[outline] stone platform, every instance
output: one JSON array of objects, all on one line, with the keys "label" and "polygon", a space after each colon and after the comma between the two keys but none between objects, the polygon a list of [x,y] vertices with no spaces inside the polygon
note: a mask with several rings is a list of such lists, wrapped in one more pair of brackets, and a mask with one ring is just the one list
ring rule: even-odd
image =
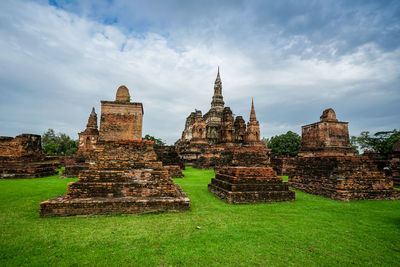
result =
[{"label": "stone platform", "polygon": [[151,213],[169,211],[175,211],[188,210],[190,206],[190,201],[186,196],[179,186],[175,185],[175,197],[134,197],[130,196],[114,197],[70,198],[64,195],[45,201],[40,204],[40,217],[66,216],[87,215],[111,215],[120,213],[123,214],[130,214]]},{"label": "stone platform", "polygon": [[369,199],[378,200],[396,200],[400,199],[400,190],[393,190],[393,180],[391,176],[386,176],[383,170],[380,170],[373,160],[364,156],[324,156],[320,157],[316,156],[314,157],[301,157],[294,159],[293,166],[296,166],[289,172],[289,184],[292,188],[304,191],[308,193],[319,195],[336,200],[344,201]]},{"label": "stone platform", "polygon": [[104,140],[97,142],[94,163],[86,170],[80,172],[78,181],[68,185],[67,194],[40,203],[40,217],[85,215],[94,214],[98,215],[120,213],[134,214],[139,213],[188,210],[190,206],[190,201],[182,190],[168,176],[168,171],[163,169],[162,164],[157,160],[152,141],[130,140]]},{"label": "stone platform", "polygon": [[295,200],[295,192],[288,189],[288,183],[283,183],[281,178],[277,176],[275,171],[269,167],[224,167],[216,170],[216,177],[212,179],[210,184],[208,186],[208,190],[213,193],[219,198],[231,204],[267,203],[272,202],[290,201]]}]

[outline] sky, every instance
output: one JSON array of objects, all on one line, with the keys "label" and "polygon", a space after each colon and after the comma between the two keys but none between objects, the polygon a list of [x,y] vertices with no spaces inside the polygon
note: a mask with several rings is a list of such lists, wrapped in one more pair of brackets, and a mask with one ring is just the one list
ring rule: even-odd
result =
[{"label": "sky", "polygon": [[362,131],[376,131],[400,129],[400,1],[336,0],[312,1],[224,1],[125,0],[117,1],[35,1],[1,0],[0,8],[0,136],[15,136],[22,133],[43,134],[49,127],[77,139],[79,132],[84,131],[92,106],[100,116],[100,100],[114,100],[117,88],[121,85],[129,87],[132,102],[142,102],[144,106],[143,134],[150,134],[172,145],[181,136],[187,116],[196,109],[202,110],[203,114],[209,110],[218,66],[221,74],[224,100],[236,116],[241,115],[248,121],[253,97],[262,137],[270,137],[291,131],[301,134],[301,126],[318,121],[324,109],[333,108],[339,120],[349,122],[350,135],[358,135]]}]

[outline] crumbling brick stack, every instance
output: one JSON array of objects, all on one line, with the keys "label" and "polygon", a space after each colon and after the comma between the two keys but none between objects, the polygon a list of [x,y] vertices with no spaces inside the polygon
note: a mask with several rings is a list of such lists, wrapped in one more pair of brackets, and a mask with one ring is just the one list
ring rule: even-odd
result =
[{"label": "crumbling brick stack", "polygon": [[185,169],[185,167],[184,160],[180,158],[174,146],[155,146],[154,148],[155,152],[157,155],[157,159],[162,162],[163,165],[166,166],[178,165],[181,169]]},{"label": "crumbling brick stack", "polygon": [[95,163],[87,170],[80,173],[78,182],[68,184],[67,194],[40,203],[40,216],[44,217],[55,216],[66,216],[96,214],[105,214],[122,213],[133,214],[146,212],[157,212],[169,210],[188,210],[190,206],[190,201],[182,190],[168,176],[168,172],[163,169],[161,162],[157,161],[153,148],[153,142],[140,140],[107,140],[98,142]]},{"label": "crumbling brick stack", "polygon": [[183,175],[182,170],[179,165],[168,165],[163,168],[166,169],[170,178],[184,178],[184,173]]},{"label": "crumbling brick stack", "polygon": [[380,200],[387,199],[391,200],[400,198],[400,191],[393,190],[393,180],[390,175],[386,175],[384,169],[386,161],[380,161],[372,155],[364,156],[354,156],[350,143],[348,131],[348,123],[337,121],[334,109],[326,109],[322,114],[319,122],[302,127],[302,146],[297,157],[289,160],[288,165],[289,185],[293,188],[305,191],[312,194],[321,195],[332,199],[346,201],[352,200],[371,199]]},{"label": "crumbling brick stack", "polygon": [[268,156],[269,150],[265,145],[263,146],[228,146],[224,144],[216,144],[214,145],[210,145],[209,148],[204,151],[202,156],[199,159],[194,166],[200,169],[210,169],[223,167],[228,166],[243,166],[264,167],[270,164],[270,160]]},{"label": "crumbling brick stack", "polygon": [[400,192],[393,189],[393,181],[391,177],[387,177],[383,171],[379,169],[374,160],[367,157],[345,156],[318,156],[314,157],[301,157],[294,159],[295,163],[295,167],[289,174],[289,186],[312,194],[321,195],[336,200],[346,201],[368,199],[381,200],[386,199],[391,200],[400,199]]},{"label": "crumbling brick stack", "polygon": [[63,170],[61,175],[58,177],[63,178],[74,178],[79,177],[79,174],[81,171],[89,169],[89,162],[87,162],[87,157],[81,154],[78,154],[73,156],[67,157],[65,157],[64,162],[65,170]]},{"label": "crumbling brick stack", "polygon": [[174,146],[155,146],[154,149],[157,155],[157,159],[162,162],[163,165],[166,170],[168,170],[169,176],[171,178],[183,178],[184,174],[182,173],[182,169],[185,169],[185,165],[184,162],[179,156]]},{"label": "crumbling brick stack", "polygon": [[392,151],[393,151],[389,156],[389,160],[391,172],[391,175],[393,179],[394,185],[394,187],[399,188],[400,188],[400,140],[398,140],[393,147]]},{"label": "crumbling brick stack", "polygon": [[21,178],[35,178],[53,175],[59,173],[55,170],[60,165],[59,159],[55,158],[51,159],[47,158],[42,152],[41,147],[41,135],[25,134],[21,134],[14,138],[10,137],[0,137],[0,178],[8,179]]},{"label": "crumbling brick stack", "polygon": [[290,164],[293,164],[293,158],[295,157],[286,156],[282,156],[274,155],[270,157],[270,166],[276,171],[278,175],[282,175],[287,176],[288,174],[290,169],[294,167],[294,166]]},{"label": "crumbling brick stack", "polygon": [[275,171],[269,167],[224,167],[216,170],[216,176],[208,186],[208,190],[213,193],[219,198],[231,204],[267,203],[271,202],[290,201],[295,200],[295,192],[288,189],[287,183],[283,183],[281,178],[277,176]]}]

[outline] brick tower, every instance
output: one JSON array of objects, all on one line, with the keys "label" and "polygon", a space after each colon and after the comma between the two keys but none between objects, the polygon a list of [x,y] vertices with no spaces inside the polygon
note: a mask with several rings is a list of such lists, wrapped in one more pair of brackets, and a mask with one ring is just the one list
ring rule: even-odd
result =
[{"label": "brick tower", "polygon": [[130,102],[130,96],[128,88],[123,85],[118,88],[115,101],[101,101],[101,116],[100,133],[99,138],[103,140],[111,140],[128,139],[141,140],[142,136],[142,131],[143,107],[142,103]]},{"label": "brick tower", "polygon": [[125,213],[130,214],[147,212],[157,212],[171,210],[188,210],[190,206],[190,201],[180,187],[168,177],[168,171],[163,169],[161,161],[157,161],[157,157],[153,147],[154,142],[141,140],[142,124],[142,103],[130,103],[129,91],[125,86],[121,86],[117,93],[116,101],[102,101],[102,117],[100,125],[100,137],[96,144],[94,157],[88,170],[84,170],[79,173],[79,180],[68,185],[67,194],[40,203],[40,216],[44,217],[55,216],[66,216],[96,214],[102,214]]}]

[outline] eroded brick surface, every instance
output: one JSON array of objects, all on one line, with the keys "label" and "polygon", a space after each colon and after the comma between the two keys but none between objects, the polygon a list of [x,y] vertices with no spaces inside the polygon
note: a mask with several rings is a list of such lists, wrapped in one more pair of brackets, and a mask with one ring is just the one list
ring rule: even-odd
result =
[{"label": "eroded brick surface", "polygon": [[10,137],[0,137],[0,178],[8,179],[21,178],[35,178],[53,175],[57,173],[56,169],[60,164],[59,158],[48,158],[42,153],[41,146],[41,135],[25,134],[21,134],[14,138]]},{"label": "eroded brick surface", "polygon": [[392,154],[389,155],[389,164],[391,172],[391,175],[393,179],[394,185],[394,187],[399,188],[400,188],[400,140],[393,146],[393,150]]},{"label": "eroded brick surface", "polygon": [[386,171],[387,160],[379,160],[375,154],[368,153],[364,156],[354,156],[350,146],[347,123],[338,122],[335,114],[332,109],[328,109],[323,112],[320,122],[302,127],[302,146],[297,158],[290,158],[286,160],[286,170],[289,177],[289,183],[291,187],[313,194],[321,195],[332,199],[346,201],[352,200],[371,199],[379,200],[386,199],[392,200],[400,198],[400,191],[393,190],[393,177]]},{"label": "eroded brick surface", "polygon": [[170,178],[184,178],[184,173],[183,175],[182,170],[179,165],[165,165],[164,168],[165,169],[168,171],[168,174]]},{"label": "eroded brick surface", "polygon": [[287,183],[283,183],[281,178],[277,177],[276,173],[272,168],[266,167],[224,167],[222,168],[216,169],[216,175],[208,186],[208,190],[213,193],[219,198],[231,204],[267,203],[272,202],[288,201],[295,200],[295,192],[289,190]]},{"label": "eroded brick surface", "polygon": [[370,199],[381,200],[386,199],[391,200],[400,199],[400,192],[393,189],[393,179],[378,168],[377,164],[372,159],[362,156],[326,156],[322,157],[300,157],[294,160],[293,166],[296,166],[289,172],[289,181],[290,187],[304,191],[313,194],[321,195],[332,199],[345,201],[354,200]]},{"label": "eroded brick surface", "polygon": [[320,117],[320,122],[302,126],[302,141],[301,148],[298,153],[299,156],[340,156],[353,155],[354,153],[353,149],[351,148],[348,129],[348,122],[342,122],[337,120],[333,109],[326,109]]}]

